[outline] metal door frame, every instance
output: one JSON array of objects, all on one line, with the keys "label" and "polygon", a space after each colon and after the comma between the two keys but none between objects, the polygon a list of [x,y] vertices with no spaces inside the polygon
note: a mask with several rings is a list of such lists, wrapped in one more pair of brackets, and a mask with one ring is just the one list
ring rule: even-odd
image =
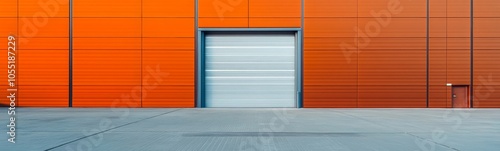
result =
[{"label": "metal door frame", "polygon": [[295,58],[295,88],[296,92],[295,96],[296,108],[302,108],[303,92],[303,61],[302,32],[302,28],[198,28],[197,36],[196,49],[196,72],[195,70],[196,77],[195,81],[196,85],[196,92],[195,96],[196,100],[196,108],[204,108],[206,99],[205,98],[205,33],[208,32],[265,32],[291,32],[295,33],[295,41],[296,45]]}]

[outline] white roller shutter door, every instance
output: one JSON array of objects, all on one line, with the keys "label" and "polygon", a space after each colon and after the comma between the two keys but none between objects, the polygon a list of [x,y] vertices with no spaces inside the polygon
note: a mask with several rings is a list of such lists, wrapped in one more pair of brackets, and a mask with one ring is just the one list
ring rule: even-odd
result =
[{"label": "white roller shutter door", "polygon": [[295,93],[295,54],[296,50],[295,37],[294,33],[284,34],[277,33],[265,34],[247,34],[243,33],[237,34],[212,34],[207,34],[205,38],[205,107],[296,107]]}]

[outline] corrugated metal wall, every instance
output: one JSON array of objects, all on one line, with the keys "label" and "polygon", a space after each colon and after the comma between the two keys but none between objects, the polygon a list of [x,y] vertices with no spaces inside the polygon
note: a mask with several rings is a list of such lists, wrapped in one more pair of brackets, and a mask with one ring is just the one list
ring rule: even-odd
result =
[{"label": "corrugated metal wall", "polygon": [[[198,0],[198,28],[248,28],[273,27],[280,28],[304,26],[304,107],[427,107],[427,81],[429,85],[429,107],[451,107],[451,87],[446,87],[446,83],[472,85],[474,107],[500,107],[500,82],[498,65],[500,32],[496,25],[500,23],[500,0],[474,0],[474,16],[473,39],[471,39],[471,0],[429,0],[429,45],[427,45],[427,0],[421,0],[266,0]],[[195,0],[170,1],[154,0],[127,0],[118,2],[110,0],[73,0],[73,63],[73,107],[195,107],[195,93]],[[69,13],[68,0],[41,1],[29,0],[3,0],[0,9],[0,34],[4,36],[15,35],[18,40],[18,106],[68,107],[69,55]],[[6,100],[0,100],[1,105],[9,104]],[[7,89],[7,81],[0,88]],[[7,49],[0,49],[5,56]],[[470,74],[472,64],[474,74]],[[471,55],[471,43],[474,51]]]},{"label": "corrugated metal wall", "polygon": [[265,0],[198,0],[199,8],[199,27],[207,28],[210,27],[235,27],[242,28],[273,27],[283,28],[288,27],[301,27],[301,0],[271,0],[273,1]]},{"label": "corrugated metal wall", "polygon": [[[39,0],[7,0],[2,2],[0,16],[2,16],[0,28],[3,42],[7,43],[7,36],[12,35],[16,37],[16,41],[17,53],[16,58],[17,64],[16,69],[18,89],[17,94],[17,105],[22,106],[47,107],[68,107],[68,60],[69,23],[68,3],[64,1],[51,3],[43,1],[39,3]],[[2,48],[2,52],[5,63],[7,63],[6,43],[5,48]],[[2,83],[7,84],[7,75],[4,76]],[[58,10],[49,7],[57,6]],[[7,73],[7,66],[3,70]],[[6,89],[1,90],[6,92]]]},{"label": "corrugated metal wall", "polygon": [[500,30],[499,26],[500,24],[500,1],[496,0],[474,0],[474,67],[474,107],[500,107]]},{"label": "corrugated metal wall", "polygon": [[189,8],[194,8],[194,1],[174,1],[166,2],[158,0],[128,0],[119,2],[112,0],[97,1],[91,0],[74,0],[74,78],[73,106],[78,107],[108,107],[112,106],[125,107],[194,107],[194,10]]},{"label": "corrugated metal wall", "polygon": [[470,0],[457,0],[453,1],[439,0],[433,0],[430,4],[430,52],[429,61],[430,65],[429,84],[429,107],[452,107],[451,98],[451,87],[447,87],[445,83],[451,83],[457,85],[471,85],[470,77],[471,58],[470,51],[470,33],[471,29],[470,16]]},{"label": "corrugated metal wall", "polygon": [[400,4],[385,0],[353,0],[333,2],[326,0],[307,0],[305,4],[305,27],[304,84],[304,107],[426,107],[426,1],[404,1]]}]

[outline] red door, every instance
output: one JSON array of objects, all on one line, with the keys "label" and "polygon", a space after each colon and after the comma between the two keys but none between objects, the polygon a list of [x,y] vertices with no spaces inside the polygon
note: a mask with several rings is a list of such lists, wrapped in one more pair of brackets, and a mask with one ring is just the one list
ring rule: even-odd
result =
[{"label": "red door", "polygon": [[452,89],[452,107],[455,108],[469,108],[468,97],[468,87],[466,86],[453,86]]}]

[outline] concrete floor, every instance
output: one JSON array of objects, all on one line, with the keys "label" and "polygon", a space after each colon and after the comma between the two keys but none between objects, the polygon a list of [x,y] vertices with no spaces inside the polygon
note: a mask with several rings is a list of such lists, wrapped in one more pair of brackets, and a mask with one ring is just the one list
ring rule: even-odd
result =
[{"label": "concrete floor", "polygon": [[0,126],[0,132],[4,135],[0,145],[0,151],[34,151],[38,150],[65,151],[141,151],[170,150],[174,151],[191,150],[212,150],[217,151],[228,150],[232,151],[239,150],[249,151],[262,150],[345,151],[485,151],[495,151],[500,150],[500,109],[482,109],[462,110],[440,109],[109,109],[105,108],[97,109],[67,108],[21,108],[16,110],[16,144],[8,143],[7,127],[8,121],[7,108],[0,108],[0,123],[5,126]]}]

